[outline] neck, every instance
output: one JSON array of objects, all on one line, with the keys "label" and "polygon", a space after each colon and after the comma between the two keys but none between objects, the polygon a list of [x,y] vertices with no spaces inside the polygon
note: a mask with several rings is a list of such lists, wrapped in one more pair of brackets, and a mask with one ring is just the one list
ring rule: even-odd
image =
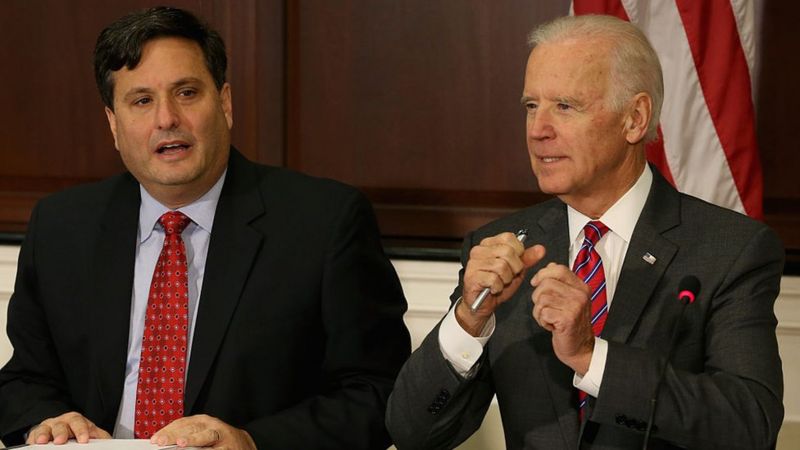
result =
[{"label": "neck", "polygon": [[622,171],[608,176],[609,180],[603,180],[603,184],[610,188],[602,191],[598,190],[586,195],[562,195],[558,196],[562,201],[570,206],[577,211],[592,219],[598,219],[633,187],[645,169],[646,161],[643,150],[640,158],[636,158],[628,165],[629,167]]},{"label": "neck", "polygon": [[142,185],[143,188],[156,200],[163,205],[173,210],[186,206],[196,201],[209,192],[220,179],[222,175],[223,171],[211,181],[205,183],[194,185],[189,185],[185,184],[170,186],[158,185],[154,186],[150,185]]}]

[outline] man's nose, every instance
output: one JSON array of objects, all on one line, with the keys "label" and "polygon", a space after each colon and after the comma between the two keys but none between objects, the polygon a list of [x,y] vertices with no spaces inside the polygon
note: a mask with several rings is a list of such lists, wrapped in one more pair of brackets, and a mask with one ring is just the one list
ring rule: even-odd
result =
[{"label": "man's nose", "polygon": [[545,108],[539,107],[536,111],[528,113],[527,120],[527,134],[529,139],[536,140],[548,139],[554,137],[554,131],[551,114]]},{"label": "man's nose", "polygon": [[180,114],[177,106],[173,101],[165,100],[158,103],[156,111],[157,128],[164,130],[168,130],[176,128],[180,125]]}]

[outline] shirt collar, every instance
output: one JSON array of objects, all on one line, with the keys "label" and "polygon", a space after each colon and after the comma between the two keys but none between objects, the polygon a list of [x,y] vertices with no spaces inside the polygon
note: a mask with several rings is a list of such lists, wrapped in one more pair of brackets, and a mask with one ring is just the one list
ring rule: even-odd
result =
[{"label": "shirt collar", "polygon": [[[643,172],[633,186],[599,218],[609,229],[628,243],[630,242],[634,229],[648,196],[653,180],[653,176],[649,165],[645,164]],[[567,205],[570,243],[574,243],[578,238],[584,227],[592,219]]]},{"label": "shirt collar", "polygon": [[[210,234],[216,209],[227,172],[227,168],[215,184],[200,198],[189,204],[177,209],[191,219],[198,226]],[[140,183],[141,201],[139,219],[139,243],[145,242],[151,235],[159,218],[171,209],[165,206],[149,194]]]}]

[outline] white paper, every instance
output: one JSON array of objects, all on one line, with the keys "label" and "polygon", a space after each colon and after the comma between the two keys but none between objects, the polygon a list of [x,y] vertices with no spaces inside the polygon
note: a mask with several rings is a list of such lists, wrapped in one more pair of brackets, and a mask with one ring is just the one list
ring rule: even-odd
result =
[{"label": "white paper", "polygon": [[92,439],[87,443],[83,444],[71,439],[67,443],[58,445],[52,443],[44,444],[34,444],[24,448],[25,450],[32,449],[63,450],[157,450],[174,449],[178,447],[174,445],[168,446],[159,446],[151,443],[146,439]]}]

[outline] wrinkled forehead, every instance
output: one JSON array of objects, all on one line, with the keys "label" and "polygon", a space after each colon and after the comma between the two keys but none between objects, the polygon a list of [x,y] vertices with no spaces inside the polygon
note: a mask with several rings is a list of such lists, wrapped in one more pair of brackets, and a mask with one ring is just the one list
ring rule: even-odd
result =
[{"label": "wrinkled forehead", "polygon": [[568,39],[540,44],[533,48],[529,56],[525,76],[525,83],[526,89],[533,88],[543,89],[548,87],[583,92],[592,91],[596,95],[607,90],[609,86],[611,68],[610,47],[609,43],[601,39],[591,38],[572,38]]}]

